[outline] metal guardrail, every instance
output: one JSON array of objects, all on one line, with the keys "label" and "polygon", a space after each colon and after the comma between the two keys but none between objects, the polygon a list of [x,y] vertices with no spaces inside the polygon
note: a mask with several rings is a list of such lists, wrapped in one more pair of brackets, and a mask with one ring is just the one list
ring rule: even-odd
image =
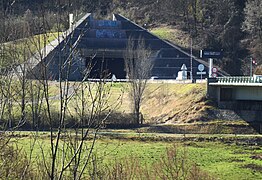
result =
[{"label": "metal guardrail", "polygon": [[218,77],[217,79],[217,83],[243,83],[247,84],[248,83],[262,83],[262,76],[246,77],[248,76],[238,76],[236,77]]}]

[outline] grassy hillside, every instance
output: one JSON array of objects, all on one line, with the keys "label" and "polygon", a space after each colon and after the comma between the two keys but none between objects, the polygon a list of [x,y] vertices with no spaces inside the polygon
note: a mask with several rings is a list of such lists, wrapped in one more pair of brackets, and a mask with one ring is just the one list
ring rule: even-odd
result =
[{"label": "grassy hillside", "polygon": [[205,97],[206,93],[206,84],[150,84],[147,91],[143,105],[142,110],[146,116],[151,122],[160,123],[177,123],[192,122],[201,120],[205,120],[206,112],[207,108],[208,109],[212,107],[207,104]]},{"label": "grassy hillside", "polygon": [[[239,116],[235,115],[233,111],[227,110],[219,110],[215,105],[215,103],[207,99],[206,98],[206,83],[184,84],[186,83],[170,83],[156,82],[155,80],[153,84],[149,82],[144,95],[142,103],[141,111],[145,120],[145,123],[156,124],[173,124],[196,123],[217,123],[221,122],[230,124],[234,119],[234,123],[240,125],[247,125]],[[127,118],[126,114],[132,113],[132,104],[130,100],[129,92],[127,83],[114,83],[111,85],[111,94],[109,99],[109,103],[114,105],[117,100],[121,99],[121,104],[115,108],[115,112],[124,115],[119,119],[123,118]],[[226,115],[223,115],[224,112]]]},{"label": "grassy hillside", "polygon": [[[206,93],[206,83],[198,84],[190,84],[168,83],[160,83],[149,83],[145,91],[142,103],[141,111],[146,123],[185,123],[199,121],[204,121],[208,118],[206,113],[208,109],[214,108],[208,103],[205,97]],[[114,107],[115,103],[119,101],[119,97],[121,100],[121,104],[115,108],[115,112],[123,115],[132,113],[132,103],[130,99],[129,92],[129,87],[127,83],[113,83],[111,89],[111,94],[108,102]],[[53,85],[54,88],[58,86]]]},{"label": "grassy hillside", "polygon": [[[250,125],[246,122],[238,115],[234,111],[228,110],[221,110],[217,108],[213,102],[206,99],[206,83],[195,84],[171,83],[154,82],[148,84],[143,99],[141,109],[145,124],[154,125],[153,127],[141,129],[144,132],[159,132],[164,130],[155,126],[166,125],[164,132],[189,133],[254,133],[254,132]],[[119,127],[131,127],[130,123],[134,125],[134,118],[132,115],[132,103],[130,99],[128,87],[128,83],[108,83],[105,87],[110,91],[105,100],[108,107],[113,111],[110,115],[106,124],[111,126],[107,127],[114,127],[119,125]],[[59,112],[60,103],[59,97],[60,92],[59,87],[59,82],[50,81],[49,86],[50,107],[52,108],[52,112],[55,116]],[[66,115],[68,124],[72,124],[75,120],[72,116],[77,117],[77,108],[79,104],[78,94],[74,94],[72,99],[68,102],[68,111],[71,113]],[[27,127],[32,123],[30,120],[31,119],[30,98],[30,87],[29,85],[25,96],[28,101],[26,104],[26,109],[28,118]],[[14,86],[13,98],[15,98],[16,102],[20,102],[21,96],[20,89],[21,84],[17,82]],[[20,103],[15,103],[12,109],[12,114],[17,121],[22,114],[21,113]],[[78,83],[71,82],[69,89],[72,92],[78,85]],[[7,113],[3,118],[7,122],[9,117]],[[90,97],[86,93],[86,101]],[[90,104],[86,104],[87,107],[91,106]],[[46,125],[44,120],[42,125]]]},{"label": "grassy hillside", "polygon": [[[256,128],[252,126],[244,120],[232,110],[222,110],[217,108],[214,102],[206,99],[206,83],[196,84],[160,83],[149,83],[142,103],[141,112],[145,120],[145,123],[153,125],[149,127],[140,128],[140,132],[162,132],[185,133],[205,133],[209,134],[218,133],[256,133]],[[117,119],[118,122],[125,121],[125,122],[131,118],[133,118],[126,115],[132,112],[132,107],[128,93],[128,86],[124,83],[117,83],[112,90],[112,93],[110,101],[114,102],[118,96],[122,93],[122,104],[116,109],[117,115],[112,117],[113,120]]]},{"label": "grassy hillside", "polygon": [[162,26],[160,27],[152,28],[150,31],[154,34],[161,38],[172,42],[173,43],[185,48],[189,48],[190,46],[190,36],[186,32],[182,31],[175,27],[171,26]]},{"label": "grassy hillside", "polygon": [[42,34],[33,36],[29,38],[26,38],[13,41],[2,44],[1,43],[1,48],[3,48],[5,53],[3,54],[3,58],[1,62],[1,67],[6,67],[19,64],[20,63],[28,60],[32,55],[33,54],[38,52],[47,45],[51,42],[58,37],[58,33],[49,33],[45,34]]}]

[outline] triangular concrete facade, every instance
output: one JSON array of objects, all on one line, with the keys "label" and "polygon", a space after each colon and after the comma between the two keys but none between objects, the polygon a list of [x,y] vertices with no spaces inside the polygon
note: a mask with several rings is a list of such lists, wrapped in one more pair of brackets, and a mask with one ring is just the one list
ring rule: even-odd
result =
[{"label": "triangular concrete facade", "polygon": [[[85,70],[87,63],[90,59],[94,59],[98,62],[94,65],[91,75],[93,78],[97,77],[96,69],[101,69],[102,63],[103,61],[103,70],[108,69],[108,72],[115,74],[117,78],[125,78],[124,63],[124,53],[129,38],[135,39],[135,41],[141,38],[145,40],[145,45],[153,51],[155,55],[154,59],[155,61],[151,75],[163,79],[175,79],[183,64],[187,66],[190,72],[190,59],[190,55],[174,45],[159,38],[143,28],[126,18],[118,14],[113,14],[113,20],[97,20],[93,19],[92,14],[87,14],[79,21],[74,25],[72,29],[66,32],[63,36],[58,39],[56,44],[49,48],[47,54],[41,58],[35,58],[34,65],[30,74],[28,77],[41,79],[46,78],[55,80],[68,78],[70,80],[82,80],[83,76],[82,72]],[[205,71],[208,72],[206,67],[207,63],[194,57],[193,58],[193,64],[192,74],[194,79],[200,79],[200,77],[197,73],[197,66],[201,63],[205,65]]]}]

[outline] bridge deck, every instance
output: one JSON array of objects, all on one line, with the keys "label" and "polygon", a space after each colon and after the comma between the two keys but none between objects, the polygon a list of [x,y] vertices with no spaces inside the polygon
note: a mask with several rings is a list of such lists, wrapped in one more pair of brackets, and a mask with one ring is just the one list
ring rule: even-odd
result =
[{"label": "bridge deck", "polygon": [[222,86],[220,85],[227,86],[262,86],[262,76],[246,77],[248,76],[239,76],[235,77],[218,77],[214,82],[210,82],[209,85]]}]

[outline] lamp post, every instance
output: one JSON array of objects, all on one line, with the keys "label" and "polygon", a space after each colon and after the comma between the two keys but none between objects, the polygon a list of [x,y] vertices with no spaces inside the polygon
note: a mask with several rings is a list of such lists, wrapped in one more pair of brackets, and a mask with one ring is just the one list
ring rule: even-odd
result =
[{"label": "lamp post", "polygon": [[253,64],[256,65],[257,65],[257,63],[251,56],[250,59],[250,77],[254,76],[253,75]]},{"label": "lamp post", "polygon": [[253,66],[252,68],[253,61],[251,56],[250,59],[250,77],[252,77],[252,73],[253,75],[252,70]]},{"label": "lamp post", "polygon": [[191,40],[190,45],[191,43],[191,49],[190,54],[191,52],[190,57],[190,78],[192,84],[193,81],[193,57],[192,56],[193,52],[192,54],[193,48],[193,40],[191,35]]}]

